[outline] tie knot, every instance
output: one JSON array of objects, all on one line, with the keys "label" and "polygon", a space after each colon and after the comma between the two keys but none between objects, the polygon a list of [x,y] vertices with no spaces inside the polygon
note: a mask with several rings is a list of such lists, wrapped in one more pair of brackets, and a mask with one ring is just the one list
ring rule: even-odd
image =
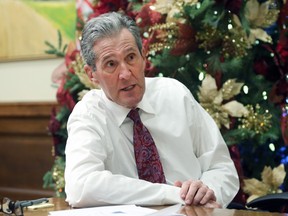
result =
[{"label": "tie knot", "polygon": [[127,116],[132,120],[135,122],[140,120],[139,111],[138,113],[139,109],[140,108],[135,108],[137,109],[131,109]]}]

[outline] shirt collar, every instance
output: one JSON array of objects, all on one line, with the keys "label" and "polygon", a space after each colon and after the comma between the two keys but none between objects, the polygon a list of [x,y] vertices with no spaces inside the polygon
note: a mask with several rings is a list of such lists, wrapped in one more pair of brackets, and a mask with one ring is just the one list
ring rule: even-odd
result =
[{"label": "shirt collar", "polygon": [[[102,98],[103,98],[106,105],[108,109],[112,114],[118,125],[119,126],[122,124],[127,116],[128,112],[129,114],[130,109],[124,107],[114,102],[107,98],[107,97],[103,91],[104,90],[101,90],[102,94]],[[155,113],[154,109],[151,105],[150,102],[145,93],[144,94],[142,99],[140,102],[137,107],[147,113],[153,114]]]}]

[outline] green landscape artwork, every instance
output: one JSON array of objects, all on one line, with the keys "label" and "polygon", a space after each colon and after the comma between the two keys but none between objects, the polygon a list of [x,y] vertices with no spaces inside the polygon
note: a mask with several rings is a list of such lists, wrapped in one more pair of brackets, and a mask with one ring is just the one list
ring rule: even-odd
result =
[{"label": "green landscape artwork", "polygon": [[0,61],[4,61],[27,60],[49,58],[56,57],[45,53],[49,48],[46,43],[48,42],[57,48],[60,48],[69,43],[75,39],[76,17],[76,6],[75,0],[0,0]]}]

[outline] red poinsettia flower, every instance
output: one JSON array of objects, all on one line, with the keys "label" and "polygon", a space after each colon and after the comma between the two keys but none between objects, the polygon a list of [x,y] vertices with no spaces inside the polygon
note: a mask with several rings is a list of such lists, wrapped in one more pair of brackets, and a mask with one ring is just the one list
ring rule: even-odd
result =
[{"label": "red poinsettia flower", "polygon": [[100,15],[108,12],[117,11],[121,10],[126,11],[127,8],[129,3],[127,0],[102,0],[98,2],[98,3],[94,9],[94,13],[92,13],[89,17],[89,19],[96,17]]},{"label": "red poinsettia flower", "polygon": [[151,38],[147,38],[146,40],[146,38],[142,38],[142,46],[146,53],[149,49],[149,45],[151,42]]},{"label": "red poinsettia flower", "polygon": [[255,72],[257,73],[255,74],[260,74],[264,76],[266,76],[268,73],[268,66],[267,62],[263,59],[259,59],[259,60],[254,61],[253,67]]},{"label": "red poinsettia flower", "polygon": [[276,50],[280,58],[282,65],[288,65],[288,30],[286,29],[280,32],[279,40],[277,45]]},{"label": "red poinsettia flower", "polygon": [[55,106],[54,108],[53,106],[52,110],[49,123],[48,125],[48,129],[51,135],[52,135],[53,141],[54,146],[58,145],[60,142],[60,140],[57,134],[58,131],[60,130],[61,124],[57,119],[56,116],[57,114]]},{"label": "red poinsettia flower", "polygon": [[139,27],[143,28],[147,26],[152,26],[157,23],[161,23],[164,22],[164,18],[161,13],[158,12],[154,10],[151,10],[150,6],[154,4],[151,2],[146,4],[141,8],[141,11],[137,14],[136,19],[135,17],[137,23]]},{"label": "red poinsettia flower", "polygon": [[235,14],[239,14],[239,13],[244,2],[242,1],[244,0],[214,0],[219,4],[223,4],[227,10],[228,10]]},{"label": "red poinsettia flower", "polygon": [[288,1],[286,1],[284,5],[281,8],[278,20],[278,26],[280,26],[280,27],[288,24]]},{"label": "red poinsettia flower", "polygon": [[152,63],[148,60],[146,60],[145,76],[148,77],[155,77],[157,73],[157,70]]},{"label": "red poinsettia flower", "polygon": [[254,63],[253,67],[256,74],[260,74],[264,76],[267,80],[274,82],[276,82],[281,78],[282,74],[282,69],[281,62],[278,55],[272,45],[264,44],[262,46],[267,52],[275,54],[273,58],[266,56],[263,57],[254,61]]},{"label": "red poinsettia flower", "polygon": [[174,55],[178,56],[194,51],[197,47],[196,39],[195,37],[196,33],[192,28],[190,25],[178,23],[178,39],[177,37],[176,43],[171,51],[171,54]]},{"label": "red poinsettia flower", "polygon": [[60,129],[60,125],[61,125],[59,121],[58,121],[56,117],[57,113],[56,114],[56,109],[57,108],[53,107],[52,110],[49,123],[48,125],[48,129],[51,134],[53,135],[54,134]]},{"label": "red poinsettia flower", "polygon": [[77,49],[75,43],[70,43],[68,46],[67,51],[65,57],[65,63],[67,68],[69,72],[74,74],[74,71],[72,67],[70,67],[71,63],[76,60],[76,56],[80,54],[80,50]]},{"label": "red poinsettia flower", "polygon": [[281,129],[282,135],[285,145],[288,145],[288,114],[286,108],[285,109],[284,105],[282,105],[282,109],[281,122]]},{"label": "red poinsettia flower", "polygon": [[78,50],[74,50],[71,55],[66,55],[65,58],[66,67],[67,67],[69,72],[74,74],[75,73],[73,68],[71,67],[70,66],[72,62],[76,60],[76,56],[80,54],[80,51]]},{"label": "red poinsettia flower", "polygon": [[288,83],[285,78],[281,79],[276,83],[276,90],[277,94],[282,95],[283,95],[283,103],[286,101],[284,101],[288,95]]},{"label": "red poinsettia flower", "polygon": [[63,78],[61,84],[58,89],[56,95],[57,100],[60,105],[63,106],[67,106],[67,108],[71,111],[72,111],[76,103],[73,98],[72,96],[67,89],[66,90],[64,86],[67,79]]}]

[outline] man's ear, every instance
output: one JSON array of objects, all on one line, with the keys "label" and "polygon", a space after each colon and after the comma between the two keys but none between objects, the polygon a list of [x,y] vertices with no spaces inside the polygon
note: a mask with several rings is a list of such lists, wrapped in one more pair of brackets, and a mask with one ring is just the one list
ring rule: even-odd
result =
[{"label": "man's ear", "polygon": [[143,47],[142,46],[142,50],[141,54],[144,60],[146,60],[147,50]]},{"label": "man's ear", "polygon": [[146,65],[147,60],[146,55],[147,53],[145,48],[143,46],[142,49],[142,53],[141,54],[145,64],[143,65]]},{"label": "man's ear", "polygon": [[85,64],[84,69],[87,75],[90,79],[90,80],[98,85],[99,83],[97,79],[95,78],[95,74],[94,76],[92,75],[96,73],[92,71],[94,70],[90,67],[91,66],[86,65]]},{"label": "man's ear", "polygon": [[92,73],[93,71],[91,67],[87,65],[84,65],[84,69],[88,77],[91,79],[93,78]]},{"label": "man's ear", "polygon": [[96,71],[95,73],[92,68],[88,65],[86,65],[85,64],[84,69],[87,75],[90,79],[90,80],[98,85],[99,85],[99,81],[98,80],[95,76]]}]

